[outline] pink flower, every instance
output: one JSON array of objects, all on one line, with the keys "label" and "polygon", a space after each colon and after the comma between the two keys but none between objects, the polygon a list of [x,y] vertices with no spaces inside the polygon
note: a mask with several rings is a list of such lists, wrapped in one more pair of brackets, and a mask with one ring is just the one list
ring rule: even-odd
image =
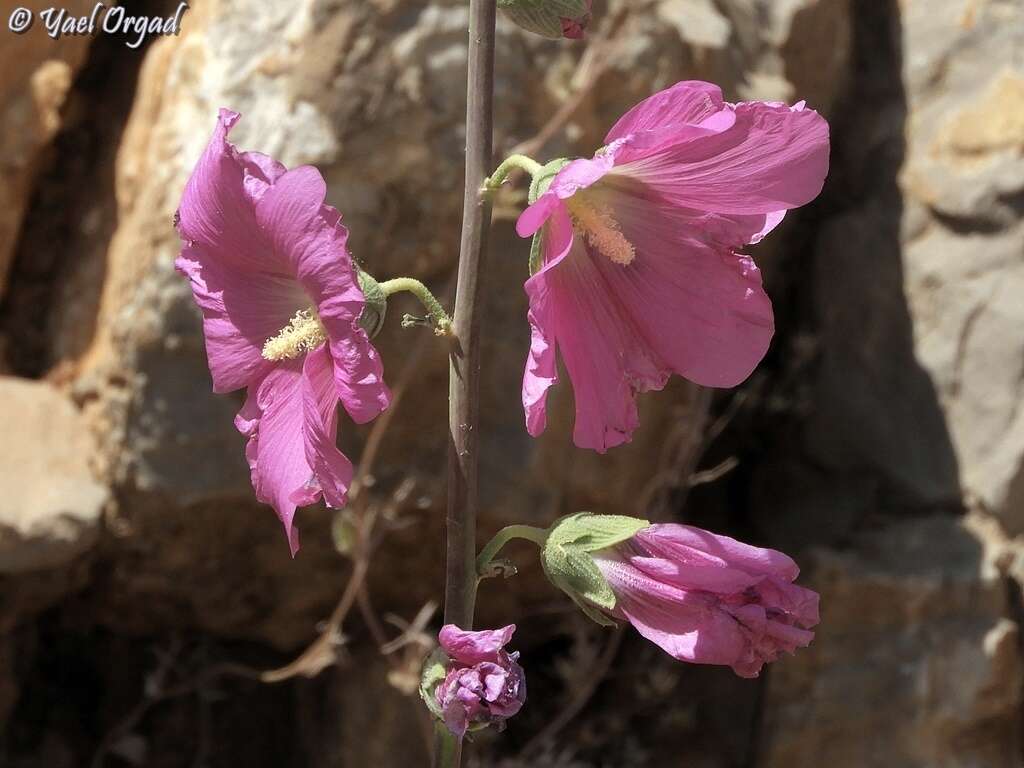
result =
[{"label": "pink flower", "polygon": [[389,404],[390,394],[383,380],[381,359],[358,322],[365,302],[346,244],[347,233],[336,210],[324,204],[326,184],[317,169],[307,166],[289,170],[268,156],[252,152],[241,153],[225,139],[240,115],[222,108],[216,128],[185,189],[178,214],[178,228],[184,244],[175,267],[190,280],[193,295],[203,315],[204,333],[214,392],[223,393],[248,387],[248,396],[234,424],[248,440],[246,454],[257,499],[273,506],[284,526],[293,556],[298,548],[298,533],[293,524],[295,509],[324,499],[329,506],[342,507],[354,472],[350,461],[335,447],[338,399],[356,422],[368,422]]},{"label": "pink flower", "polygon": [[536,437],[546,426],[546,392],[557,380],[556,351],[560,351],[574,388],[576,405],[574,444],[601,452],[630,440],[638,421],[635,393],[661,389],[673,372],[704,386],[731,387],[743,381],[765,354],[774,330],[772,310],[755,263],[736,249],[759,241],[779,223],[787,210],[808,203],[820,192],[828,166],[829,130],[824,118],[800,104],[725,103],[718,87],[704,82],[683,82],[640,103],[618,121],[595,156],[566,163],[518,220],[517,230],[523,237],[541,232],[542,266],[526,283],[532,339],[522,390],[528,432]]},{"label": "pink flower", "polygon": [[639,633],[679,660],[703,664],[729,665],[741,677],[757,677],[764,663],[776,660],[783,651],[791,653],[810,644],[815,634],[808,630],[819,622],[818,593],[792,584],[800,571],[794,561],[778,551],[758,548],[695,527],[673,524],[655,524],[639,530],[631,539],[590,555],[615,594],[615,608],[608,612],[617,619],[628,620]]},{"label": "pink flower", "polygon": [[515,625],[510,625],[498,630],[464,631],[453,625],[444,625],[439,634],[439,643],[450,659],[444,679],[437,687],[435,695],[445,723],[451,732],[461,738],[471,726],[482,726],[493,723],[500,724],[520,711],[526,699],[525,673],[517,663],[518,653],[509,653],[503,650],[515,631]]}]

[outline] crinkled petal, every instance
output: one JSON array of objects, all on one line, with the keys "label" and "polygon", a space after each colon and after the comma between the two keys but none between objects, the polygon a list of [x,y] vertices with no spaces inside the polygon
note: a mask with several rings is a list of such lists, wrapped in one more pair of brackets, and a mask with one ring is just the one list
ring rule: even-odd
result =
[{"label": "crinkled petal", "polygon": [[791,582],[799,575],[799,568],[791,558],[779,551],[749,545],[727,536],[715,534],[697,527],[668,523],[652,525],[641,530],[634,537],[640,545],[654,556],[686,562],[695,551],[710,554],[732,567],[754,574],[770,575]]},{"label": "crinkled petal", "polygon": [[347,491],[353,477],[353,465],[336,446],[338,396],[334,387],[332,362],[326,346],[322,345],[306,355],[303,371],[303,425],[307,463],[313,470],[313,479],[291,497],[300,507],[318,502],[321,492],[328,506],[336,508],[343,507],[347,500]]},{"label": "crinkled petal", "polygon": [[441,628],[438,638],[442,649],[454,660],[461,664],[468,666],[483,662],[495,662],[505,645],[511,640],[516,628],[514,624],[495,630],[465,631],[453,624],[448,624]]},{"label": "crinkled petal", "polygon": [[720,88],[712,83],[700,81],[683,81],[653,95],[642,101],[621,117],[608,133],[605,139],[606,144],[630,135],[671,126],[697,125],[726,108]]},{"label": "crinkled petal", "polygon": [[662,151],[617,166],[616,172],[638,179],[669,201],[680,206],[718,213],[769,214],[807,204],[820,193],[827,171],[829,155],[829,128],[827,122],[813,110],[795,109],[758,103],[736,105],[736,122],[732,127],[719,133],[668,146]]},{"label": "crinkled petal", "polygon": [[244,180],[245,190],[254,205],[261,198],[263,193],[283,175],[287,170],[285,166],[269,156],[262,153],[250,151],[236,154],[242,164],[245,175]]},{"label": "crinkled petal", "polygon": [[251,270],[241,270],[223,260],[219,251],[197,243],[184,247],[175,263],[177,269],[189,279],[194,298],[203,316],[203,327],[208,360],[215,393],[224,393],[239,389],[262,377],[270,365],[262,358],[262,348],[267,339],[277,334],[297,311],[309,304],[298,283],[288,277]]},{"label": "crinkled petal", "polygon": [[762,288],[759,270],[750,258],[701,241],[669,205],[644,199],[614,188],[611,192],[602,191],[600,201],[607,202],[624,235],[635,248],[636,258],[624,267],[594,252],[591,259],[624,315],[641,331],[642,345],[677,373],[703,386],[732,387],[745,380],[765,355],[774,332],[772,304]]},{"label": "crinkled petal", "polygon": [[308,484],[314,477],[306,456],[304,433],[304,406],[302,390],[303,360],[299,358],[278,363],[259,384],[256,404],[260,412],[258,424],[250,434],[247,449],[254,489],[258,500],[273,506],[284,527],[293,557],[299,547],[298,532],[293,523],[296,506],[293,495]]},{"label": "crinkled petal", "polygon": [[310,165],[286,172],[263,195],[256,206],[257,219],[280,252],[286,255],[304,289],[312,298],[321,321],[328,333],[338,394],[351,417],[360,424],[369,421],[387,407],[390,401],[390,393],[383,379],[383,365],[379,355],[358,322],[365,302],[352,261],[346,247],[348,232],[342,225],[337,211],[323,204],[326,186],[320,173]]},{"label": "crinkled petal", "polygon": [[273,274],[288,275],[287,265],[283,263],[257,225],[252,200],[245,189],[246,170],[235,149],[227,140],[227,134],[240,117],[236,112],[222,109],[213,135],[186,185],[178,211],[178,230],[187,244],[200,246],[217,255],[218,260],[236,270],[254,270]]}]

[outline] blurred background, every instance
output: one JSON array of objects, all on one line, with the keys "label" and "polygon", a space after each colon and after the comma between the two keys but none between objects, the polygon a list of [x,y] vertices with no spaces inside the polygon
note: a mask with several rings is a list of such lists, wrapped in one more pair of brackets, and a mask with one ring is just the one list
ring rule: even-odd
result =
[{"label": "blurred background", "polygon": [[[591,153],[626,107],[681,78],[714,80],[731,99],[805,100],[832,122],[833,162],[824,193],[754,250],[776,308],[778,331],[768,358],[736,391],[700,391],[681,380],[641,400],[642,425],[631,444],[601,457],[571,446],[571,391],[554,389],[554,416],[542,440],[527,438],[518,397],[528,338],[523,290],[529,245],[512,231],[524,185],[498,199],[487,275],[482,538],[511,521],[540,525],[579,509],[689,522],[792,553],[804,567],[801,583],[821,592],[822,620],[814,645],[771,666],[757,681],[675,662],[636,635],[592,626],[546,583],[528,546],[507,549],[521,570],[513,582],[483,584],[478,624],[517,623],[531,699],[504,735],[482,734],[469,751],[472,766],[764,768],[1005,768],[1022,765],[1021,587],[1024,574],[1024,5],[1017,0],[601,0],[586,43],[542,41],[501,20],[498,34],[496,156],[523,147],[539,158]],[[461,0],[193,0],[177,37],[156,38],[133,50],[118,36],[48,38],[40,23],[21,36],[0,27],[0,766],[18,768],[427,766],[415,675],[439,623],[447,395],[445,350],[426,330],[398,328],[404,300],[396,301],[379,342],[398,401],[389,418],[364,428],[341,422],[345,450],[362,464],[351,507],[340,515],[316,507],[299,512],[304,547],[293,562],[273,511],[255,503],[233,418],[241,397],[212,395],[197,311],[172,265],[179,244],[171,222],[185,182],[224,105],[244,114],[231,139],[291,164],[317,164],[351,230],[354,255],[378,278],[407,273],[450,292],[460,223],[467,4]],[[130,13],[170,15],[177,2],[125,0]],[[89,13],[93,0],[62,0],[70,14]],[[51,2],[17,1],[38,13]]]}]

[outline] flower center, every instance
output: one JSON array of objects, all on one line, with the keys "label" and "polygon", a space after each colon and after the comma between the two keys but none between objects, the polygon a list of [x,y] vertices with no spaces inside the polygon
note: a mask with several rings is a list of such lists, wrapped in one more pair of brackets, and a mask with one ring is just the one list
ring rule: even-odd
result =
[{"label": "flower center", "polygon": [[583,235],[589,245],[615,263],[625,266],[630,264],[635,258],[635,249],[632,243],[624,236],[618,223],[607,208],[588,201],[578,192],[567,203],[574,227]]},{"label": "flower center", "polygon": [[276,362],[296,358],[315,349],[327,341],[327,334],[315,311],[311,309],[305,309],[297,312],[279,333],[266,341],[262,350],[262,357],[267,360]]}]

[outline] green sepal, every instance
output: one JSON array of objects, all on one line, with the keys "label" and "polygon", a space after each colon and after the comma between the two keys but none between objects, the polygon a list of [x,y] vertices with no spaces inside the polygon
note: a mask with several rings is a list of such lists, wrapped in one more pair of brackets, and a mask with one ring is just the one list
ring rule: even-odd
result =
[{"label": "green sepal", "polygon": [[554,543],[549,540],[542,552],[542,564],[550,580],[559,588],[575,600],[584,600],[599,607],[609,610],[614,609],[616,602],[615,595],[607,581],[589,554],[573,546]]},{"label": "green sepal", "polygon": [[543,265],[542,232],[538,231],[532,238],[528,265],[529,273],[532,276],[539,272]]},{"label": "green sepal", "polygon": [[584,552],[593,552],[610,547],[632,538],[640,530],[651,525],[649,521],[628,516],[616,515],[601,515],[588,512],[580,512],[557,520],[549,530],[548,544],[570,545]]},{"label": "green sepal", "polygon": [[538,198],[548,190],[553,179],[561,169],[572,161],[567,158],[558,158],[545,164],[537,174],[533,177],[528,196],[528,203],[531,205],[536,202]]},{"label": "green sepal", "polygon": [[383,327],[386,315],[387,305],[387,297],[377,281],[368,273],[357,267],[357,273],[360,287],[364,295],[365,304],[359,319],[359,324],[367,333],[371,339],[377,335]]},{"label": "green sepal", "polygon": [[443,682],[446,676],[448,657],[441,649],[435,649],[424,661],[421,673],[419,692],[420,696],[431,713],[439,720],[443,720],[443,714],[437,701],[436,692],[437,687]]}]

